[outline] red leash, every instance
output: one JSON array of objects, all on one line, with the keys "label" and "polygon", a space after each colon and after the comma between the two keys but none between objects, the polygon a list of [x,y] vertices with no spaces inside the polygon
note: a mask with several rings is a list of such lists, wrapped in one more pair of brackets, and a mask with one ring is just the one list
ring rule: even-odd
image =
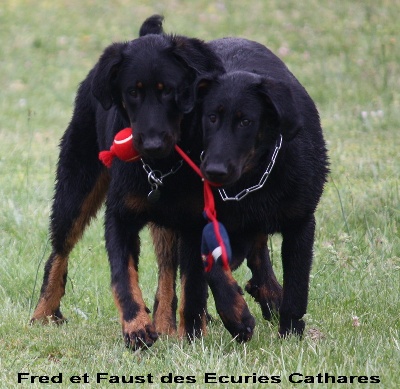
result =
[{"label": "red leash", "polygon": [[[202,174],[200,169],[178,145],[175,145],[175,149],[188,164],[200,177],[204,183],[204,213],[208,220],[212,223],[214,235],[221,250],[221,254],[222,264],[225,270],[229,270],[229,256],[226,244],[222,236],[221,229],[228,245],[229,245],[229,252],[231,250],[228,237],[225,228],[217,219],[214,198],[211,186],[216,186],[207,181]],[[139,160],[140,156],[133,146],[132,137],[132,129],[128,127],[122,130],[116,134],[110,150],[101,151],[99,154],[99,158],[109,169],[115,156],[122,160],[127,162]],[[210,271],[214,262],[217,258],[213,259],[213,255],[209,252],[206,268],[206,272]],[[205,227],[203,231],[203,238],[204,238],[206,228],[208,233],[210,233],[209,229]]]},{"label": "red leash", "polygon": [[204,210],[205,214],[210,222],[212,222],[214,230],[217,240],[222,252],[221,256],[224,269],[227,270],[229,269],[229,263],[228,256],[225,244],[220,232],[218,221],[216,215],[215,203],[213,193],[211,187],[211,183],[205,179],[201,172],[199,168],[179,146],[175,144],[175,149],[194,171],[200,176],[204,183]]}]

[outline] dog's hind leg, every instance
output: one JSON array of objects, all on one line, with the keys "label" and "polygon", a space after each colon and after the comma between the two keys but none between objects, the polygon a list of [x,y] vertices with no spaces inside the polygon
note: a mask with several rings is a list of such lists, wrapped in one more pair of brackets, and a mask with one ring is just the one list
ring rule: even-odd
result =
[{"label": "dog's hind leg", "polygon": [[253,245],[247,257],[247,263],[252,273],[252,277],[246,284],[245,290],[260,304],[263,316],[266,320],[271,320],[272,316],[278,313],[282,300],[283,291],[275,276],[270,259],[267,245],[268,235],[260,233],[254,240]]},{"label": "dog's hind leg", "polygon": [[150,228],[158,264],[158,284],[153,311],[153,322],[158,333],[171,335],[176,333],[177,326],[176,321],[177,298],[175,290],[178,261],[178,240],[177,235],[174,231],[158,227],[151,223]]},{"label": "dog's hind leg", "polygon": [[[82,186],[71,183],[72,177],[66,183],[65,179],[61,185],[57,185],[51,220],[51,228],[52,252],[45,266],[43,282],[38,303],[32,317],[32,321],[39,321],[46,322],[49,320],[56,322],[62,322],[64,318],[60,311],[60,302],[65,292],[68,263],[68,256],[78,240],[80,239],[86,227],[103,202],[108,185],[109,179],[107,171],[103,171],[91,185],[92,189],[88,192],[82,190]],[[74,175],[74,181],[78,176]]]},{"label": "dog's hind leg", "polygon": [[[176,313],[177,307],[176,282],[179,253],[178,248],[178,234],[171,230],[159,227],[152,223],[149,224],[157,259],[158,269],[158,283],[153,310],[153,322],[159,334],[175,335],[177,329]],[[210,323],[213,319],[206,309],[205,311],[206,323]],[[181,335],[185,332],[184,325],[182,323]],[[200,328],[204,329],[202,323]]]},{"label": "dog's hind leg", "polygon": [[81,108],[76,110],[71,122],[62,139],[60,146],[60,153],[56,177],[55,193],[53,201],[50,225],[52,252],[45,266],[43,280],[39,300],[32,316],[31,322],[37,321],[44,322],[53,321],[58,323],[63,321],[64,317],[60,311],[60,301],[65,292],[69,254],[82,235],[90,220],[95,216],[105,197],[109,183],[109,175],[98,159],[98,149],[96,131],[94,125],[95,121],[86,101],[87,96],[78,95],[77,105]]}]

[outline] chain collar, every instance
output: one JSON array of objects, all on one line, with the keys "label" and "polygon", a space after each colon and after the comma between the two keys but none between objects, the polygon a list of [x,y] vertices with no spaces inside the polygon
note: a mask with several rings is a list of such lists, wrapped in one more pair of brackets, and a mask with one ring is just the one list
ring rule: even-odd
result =
[{"label": "chain collar", "polygon": [[267,180],[273,168],[278,154],[282,144],[282,134],[276,142],[275,148],[273,154],[269,163],[266,169],[261,178],[257,184],[251,187],[245,189],[241,191],[234,196],[230,198],[226,193],[224,189],[218,189],[220,196],[223,201],[240,201],[250,193],[258,190],[262,188]]},{"label": "chain collar", "polygon": [[149,202],[153,204],[158,202],[159,198],[160,200],[161,193],[158,187],[163,185],[163,179],[168,176],[176,173],[181,167],[183,163],[183,160],[178,161],[168,172],[163,174],[160,170],[153,170],[149,165],[145,163],[141,157],[142,166],[146,173],[147,173],[148,181],[151,187],[151,189],[147,196]]},{"label": "chain collar", "polygon": [[176,173],[181,167],[183,163],[183,160],[178,161],[168,172],[163,174],[160,170],[153,170],[149,165],[144,162],[143,158],[141,158],[142,166],[148,176],[148,181],[151,186],[153,189],[157,189],[158,187],[163,185],[163,179],[168,176]]},{"label": "chain collar", "polygon": [[[281,134],[276,142],[275,148],[270,161],[265,171],[257,184],[241,191],[234,196],[231,197],[227,195],[225,189],[217,189],[223,201],[240,201],[249,194],[262,188],[265,184],[274,166],[280,149],[282,145],[282,136]],[[163,179],[168,176],[176,173],[181,167],[183,163],[183,160],[178,161],[168,172],[163,174],[160,170],[153,170],[149,165],[144,162],[143,158],[141,158],[142,166],[147,175],[151,190],[148,195],[149,199],[154,202],[158,200],[159,196],[158,187],[163,185]]]}]

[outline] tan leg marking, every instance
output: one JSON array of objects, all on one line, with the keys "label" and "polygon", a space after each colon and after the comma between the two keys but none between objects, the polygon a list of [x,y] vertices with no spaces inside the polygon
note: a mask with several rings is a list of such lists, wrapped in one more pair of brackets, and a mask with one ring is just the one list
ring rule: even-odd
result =
[{"label": "tan leg marking", "polygon": [[173,306],[175,295],[174,286],[175,274],[167,269],[164,271],[159,273],[158,287],[156,297],[158,301],[157,309],[154,313],[154,323],[156,327],[157,332],[171,335],[176,333],[176,326],[174,318],[175,316],[175,312],[173,312]]},{"label": "tan leg marking", "polygon": [[68,267],[68,256],[72,249],[83,234],[84,230],[103,202],[105,195],[109,185],[110,178],[108,172],[104,170],[99,177],[93,189],[86,198],[81,207],[80,213],[78,217],[74,222],[72,227],[65,241],[63,253],[56,253],[50,264],[50,268],[46,286],[42,292],[32,318],[30,322],[39,321],[46,323],[50,320],[59,323],[65,320],[60,311],[59,313],[60,302],[65,293],[65,286]]},{"label": "tan leg marking", "polygon": [[147,311],[138,282],[138,273],[134,266],[132,258],[130,259],[128,269],[130,294],[132,299],[138,306],[138,311],[136,317],[128,321],[124,319],[124,313],[121,305],[119,296],[114,286],[113,291],[114,300],[119,311],[124,339],[127,345],[132,348],[137,349],[145,346],[145,344],[149,346],[157,339],[157,334]]},{"label": "tan leg marking", "polygon": [[102,204],[109,186],[110,178],[108,171],[103,171],[100,175],[93,189],[86,198],[82,204],[80,213],[78,217],[74,222],[70,232],[66,238],[66,242],[64,246],[68,255],[78,241],[82,236],[85,229],[95,215]]},{"label": "tan leg marking", "polygon": [[224,277],[225,275],[228,285],[233,289],[238,291],[235,295],[234,301],[232,301],[232,309],[233,317],[236,322],[241,322],[243,316],[243,312],[248,309],[247,304],[241,292],[241,290],[233,276],[231,270],[227,269],[228,270],[223,269]]},{"label": "tan leg marking", "polygon": [[158,285],[155,299],[156,301],[153,317],[154,324],[158,333],[172,335],[176,333],[176,301],[175,284],[177,269],[177,258],[172,257],[176,254],[176,236],[173,232],[150,224],[150,229],[153,239],[155,251],[158,263]]},{"label": "tan leg marking", "polygon": [[64,281],[67,273],[68,262],[67,258],[56,255],[53,260],[49,274],[47,287],[45,291],[41,296],[33,315],[32,321],[39,321],[45,324],[50,321],[57,322],[61,322],[65,319],[62,317],[57,317],[55,314],[59,307],[61,299],[65,292],[65,285]]}]

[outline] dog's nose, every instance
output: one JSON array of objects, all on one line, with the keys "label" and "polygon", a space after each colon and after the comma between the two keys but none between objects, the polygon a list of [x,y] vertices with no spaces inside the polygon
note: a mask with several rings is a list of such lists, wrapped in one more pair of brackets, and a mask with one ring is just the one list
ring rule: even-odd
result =
[{"label": "dog's nose", "polygon": [[166,151],[165,150],[165,145],[162,139],[155,137],[151,137],[153,138],[147,138],[143,139],[142,148],[144,154],[150,157],[160,157],[164,155]]},{"label": "dog's nose", "polygon": [[143,147],[144,151],[149,152],[156,152],[161,150],[163,145],[163,143],[158,139],[151,139],[143,142]]},{"label": "dog's nose", "polygon": [[219,183],[224,181],[228,174],[228,169],[224,164],[220,163],[215,163],[213,164],[208,164],[205,169],[204,173],[205,173],[207,179],[212,182]]}]

